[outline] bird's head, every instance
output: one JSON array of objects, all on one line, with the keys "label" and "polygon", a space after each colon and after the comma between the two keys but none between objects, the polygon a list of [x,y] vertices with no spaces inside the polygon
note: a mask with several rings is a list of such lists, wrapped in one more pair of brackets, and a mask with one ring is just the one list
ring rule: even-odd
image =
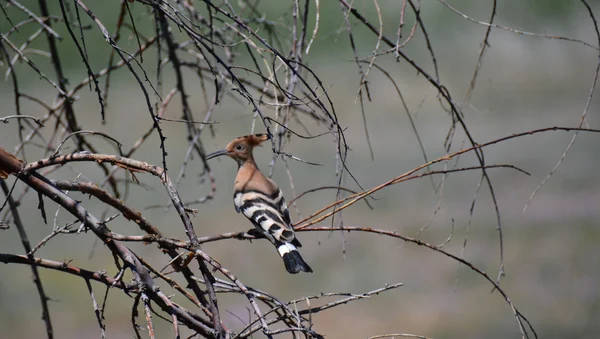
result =
[{"label": "bird's head", "polygon": [[207,155],[206,160],[223,155],[226,155],[230,157],[240,163],[252,158],[252,151],[254,147],[259,146],[263,142],[270,139],[270,136],[267,134],[256,134],[252,135],[248,135],[237,138],[233,140],[227,145],[225,149],[217,151]]}]

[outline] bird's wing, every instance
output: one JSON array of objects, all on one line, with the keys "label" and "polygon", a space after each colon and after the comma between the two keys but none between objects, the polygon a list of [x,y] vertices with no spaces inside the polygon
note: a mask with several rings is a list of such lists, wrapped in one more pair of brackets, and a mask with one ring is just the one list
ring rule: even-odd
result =
[{"label": "bird's wing", "polygon": [[[271,236],[274,239],[281,242],[290,242],[294,240],[294,233],[289,220],[289,212],[283,198],[282,192],[278,189],[276,193],[270,195],[260,191],[255,190],[239,191],[234,194],[234,204],[237,210],[253,222],[257,226],[261,228],[267,237]],[[281,211],[283,207],[285,212]]]}]

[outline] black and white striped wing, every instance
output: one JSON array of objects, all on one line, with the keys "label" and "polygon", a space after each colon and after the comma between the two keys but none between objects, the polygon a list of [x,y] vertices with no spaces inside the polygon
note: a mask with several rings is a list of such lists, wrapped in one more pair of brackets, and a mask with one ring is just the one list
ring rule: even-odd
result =
[{"label": "black and white striped wing", "polygon": [[253,191],[237,192],[234,193],[234,204],[237,212],[242,214],[252,221],[254,225],[262,231],[264,235],[272,241],[285,242],[293,242],[295,237],[291,224],[290,215],[281,190],[277,190],[274,194],[269,195],[259,191]]}]

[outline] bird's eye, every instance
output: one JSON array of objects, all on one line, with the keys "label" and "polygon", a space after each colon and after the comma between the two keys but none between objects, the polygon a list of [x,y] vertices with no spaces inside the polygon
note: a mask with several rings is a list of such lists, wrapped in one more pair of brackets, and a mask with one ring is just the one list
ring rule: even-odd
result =
[{"label": "bird's eye", "polygon": [[243,151],[244,149],[244,145],[240,144],[238,144],[235,146],[235,150],[238,151]]}]

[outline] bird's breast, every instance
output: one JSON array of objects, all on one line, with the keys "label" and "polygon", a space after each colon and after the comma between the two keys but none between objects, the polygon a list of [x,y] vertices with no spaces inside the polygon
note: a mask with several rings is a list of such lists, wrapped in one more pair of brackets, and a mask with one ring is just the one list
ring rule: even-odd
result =
[{"label": "bird's breast", "polygon": [[243,205],[243,192],[234,192],[233,203],[234,201],[234,206],[236,210],[236,212],[240,213],[242,205]]}]

